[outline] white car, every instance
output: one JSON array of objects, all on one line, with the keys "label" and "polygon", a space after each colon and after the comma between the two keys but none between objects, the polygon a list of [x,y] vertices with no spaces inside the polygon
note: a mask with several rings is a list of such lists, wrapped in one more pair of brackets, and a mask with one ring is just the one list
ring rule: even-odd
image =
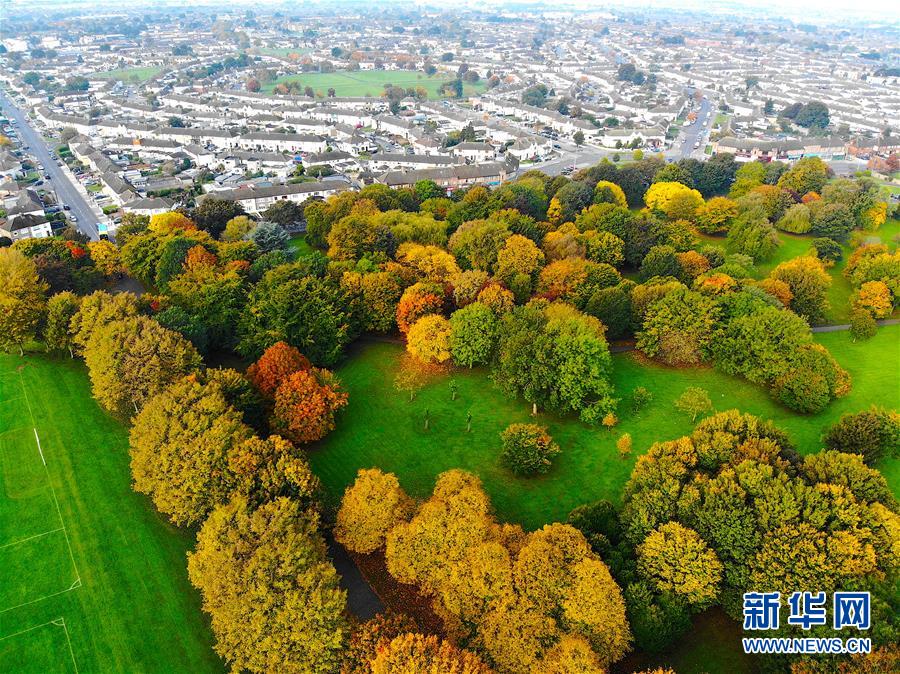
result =
[{"label": "white car", "polygon": [[72,222],[77,222],[78,220],[77,216],[73,214],[71,214],[70,213],[69,218]]}]

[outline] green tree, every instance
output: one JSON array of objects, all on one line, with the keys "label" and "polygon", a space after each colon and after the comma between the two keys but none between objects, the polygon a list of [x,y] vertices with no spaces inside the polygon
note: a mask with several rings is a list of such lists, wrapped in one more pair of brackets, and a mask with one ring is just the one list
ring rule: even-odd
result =
[{"label": "green tree", "polygon": [[531,475],[548,472],[552,464],[552,458],[561,451],[557,443],[553,441],[546,428],[533,424],[510,424],[501,434],[502,448],[500,457],[502,462],[514,473],[518,475]]},{"label": "green tree", "polygon": [[655,357],[670,365],[697,365],[707,360],[710,354],[710,348],[719,319],[719,311],[713,300],[702,294],[680,286],[650,305],[646,312],[641,329],[637,334],[637,347],[650,357]]},{"label": "green tree", "polygon": [[213,237],[219,237],[229,220],[244,214],[244,210],[239,202],[218,198],[213,195],[209,195],[202,200],[197,207],[192,210],[189,217],[196,223],[197,227],[208,232]]},{"label": "green tree", "polygon": [[306,266],[298,264],[278,266],[269,271],[253,289],[238,321],[238,349],[244,356],[257,357],[269,346],[278,341],[283,341],[300,349],[315,365],[333,365],[352,336],[352,318],[347,309],[346,295],[337,283],[329,279],[309,275]]},{"label": "green tree", "polygon": [[874,406],[867,410],[842,415],[838,422],[828,428],[823,438],[825,448],[847,453],[861,454],[867,464],[871,465],[883,458],[900,451],[900,416],[895,412]]},{"label": "green tree", "polygon": [[696,421],[697,416],[712,411],[713,407],[707,391],[699,387],[688,387],[675,401],[675,407],[679,410],[689,414],[692,422]]},{"label": "green tree", "polygon": [[72,318],[79,310],[79,298],[71,292],[63,292],[52,296],[48,302],[46,324],[44,328],[45,341],[48,349],[58,351],[69,350],[70,357],[74,357],[74,343],[70,329]]},{"label": "green tree", "polygon": [[258,224],[252,229],[248,235],[249,240],[256,244],[261,253],[265,253],[277,250],[287,250],[290,238],[283,226],[275,222],[263,221]]},{"label": "green tree", "polygon": [[471,367],[477,364],[484,364],[489,361],[495,344],[497,332],[497,319],[493,311],[485,305],[479,302],[474,302],[452,313],[450,320],[451,331],[450,340],[450,348],[454,364]]}]

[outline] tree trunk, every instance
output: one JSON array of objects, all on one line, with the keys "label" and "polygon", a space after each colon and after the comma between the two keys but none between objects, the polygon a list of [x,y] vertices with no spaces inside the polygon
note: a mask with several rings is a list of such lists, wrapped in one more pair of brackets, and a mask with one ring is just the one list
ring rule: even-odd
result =
[{"label": "tree trunk", "polygon": [[74,359],[74,352],[72,347],[70,345],[68,348],[70,354],[70,358],[73,359]]},{"label": "tree trunk", "polygon": [[537,404],[536,402],[532,404],[532,416],[537,416],[538,412]]}]

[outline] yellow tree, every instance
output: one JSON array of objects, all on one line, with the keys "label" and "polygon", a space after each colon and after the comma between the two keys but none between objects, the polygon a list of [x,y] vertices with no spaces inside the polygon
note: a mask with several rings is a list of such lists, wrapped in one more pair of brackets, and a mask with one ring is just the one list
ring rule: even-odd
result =
[{"label": "yellow tree", "polygon": [[407,335],[407,348],[408,352],[423,362],[428,363],[446,363],[451,357],[451,326],[449,320],[438,314],[432,314],[420,318],[410,329]]},{"label": "yellow tree", "polygon": [[417,514],[407,523],[401,523],[388,533],[386,541],[386,561],[389,572],[400,582],[414,583],[427,593],[434,593],[442,587],[455,564],[466,558],[467,550],[487,540],[496,527],[490,513],[490,502],[477,476],[458,470],[451,470],[439,475],[432,497],[422,505]]},{"label": "yellow tree", "polygon": [[95,332],[84,353],[94,396],[104,409],[124,415],[132,412],[137,413],[148,399],[166,389],[169,385],[187,375],[196,372],[202,364],[202,360],[193,345],[178,333],[163,327],[151,318],[137,316],[111,322]]},{"label": "yellow tree", "polygon": [[380,649],[370,665],[370,674],[416,674],[430,672],[436,674],[491,674],[492,670],[475,654],[470,651],[460,649],[432,635],[426,636],[415,633],[408,633],[397,637],[384,647]]},{"label": "yellow tree", "polygon": [[610,203],[623,208],[628,208],[627,199],[621,187],[617,184],[609,181],[601,180],[596,185],[594,189],[594,203]]},{"label": "yellow tree", "polygon": [[228,452],[252,436],[251,430],[242,422],[241,415],[227,403],[216,385],[200,385],[194,377],[186,377],[150,400],[136,417],[130,433],[131,468],[135,490],[150,496],[157,509],[168,516],[176,525],[192,525],[202,521],[215,506],[227,500],[235,485],[234,476],[228,468]]},{"label": "yellow tree", "polygon": [[716,598],[723,568],[716,554],[696,532],[676,522],[670,522],[659,527],[649,535],[637,549],[638,571],[661,592],[669,592],[681,597],[693,605],[702,607],[711,604]]},{"label": "yellow tree", "polygon": [[196,224],[189,218],[181,213],[175,211],[171,211],[155,215],[150,218],[149,230],[158,233],[166,233],[179,230],[189,231],[196,229]]},{"label": "yellow tree", "polygon": [[397,259],[413,267],[422,274],[426,280],[434,282],[443,283],[456,274],[460,273],[460,269],[453,255],[437,246],[431,245],[421,245],[413,243],[405,243],[397,250]]},{"label": "yellow tree", "polygon": [[560,633],[555,621],[542,610],[531,602],[520,598],[513,600],[499,602],[489,613],[480,627],[479,636],[486,652],[501,670],[513,674],[532,674],[547,648],[559,638]]},{"label": "yellow tree", "polygon": [[652,184],[645,194],[644,200],[648,208],[662,212],[672,220],[681,219],[694,220],[697,211],[703,204],[703,198],[700,192],[677,182],[668,182],[664,181]]},{"label": "yellow tree", "polygon": [[725,197],[712,197],[696,210],[696,216],[697,228],[702,232],[709,234],[714,234],[727,231],[732,219],[736,217],[738,212],[737,203]]},{"label": "yellow tree", "polygon": [[498,254],[496,277],[509,287],[521,284],[525,285],[530,293],[532,283],[544,261],[544,254],[531,240],[516,233],[507,239],[503,247]]},{"label": "yellow tree", "polygon": [[204,609],[210,616],[216,651],[235,672],[301,674],[332,674],[339,669],[347,641],[346,594],[340,587],[338,574],[329,560],[316,513],[289,498],[280,498],[252,510],[242,498],[236,498],[212,512],[198,534],[196,551],[188,555],[188,573],[192,584],[200,590]]},{"label": "yellow tree", "polygon": [[384,545],[386,535],[400,523],[408,521],[414,510],[414,503],[402,488],[395,475],[374,468],[359,470],[355,482],[345,490],[338,513],[334,533],[336,540],[351,551],[362,553],[370,553]]},{"label": "yellow tree", "polygon": [[123,272],[124,268],[122,264],[118,247],[114,244],[107,240],[99,240],[101,241],[90,242],[88,246],[90,257],[96,267],[107,277],[113,277]]},{"label": "yellow tree", "polygon": [[584,558],[571,568],[571,574],[561,602],[564,626],[586,638],[604,665],[617,661],[631,649],[631,635],[626,615],[625,602],[620,589],[612,577],[607,566],[600,559]]},{"label": "yellow tree", "polygon": [[889,317],[893,309],[891,292],[887,284],[882,281],[869,281],[862,284],[853,295],[852,302],[854,307],[863,309],[870,312],[875,319],[881,319]]},{"label": "yellow tree", "polygon": [[534,669],[535,674],[605,674],[605,670],[602,665],[600,660],[585,638],[579,635],[568,634],[563,636],[555,646],[548,651]]},{"label": "yellow tree", "polygon": [[23,352],[23,344],[34,339],[39,323],[44,311],[47,286],[39,277],[34,263],[17,249],[0,247],[0,349],[7,352],[17,347],[21,356]]},{"label": "yellow tree", "polygon": [[563,209],[559,200],[554,196],[549,203],[547,211],[547,219],[552,225],[557,226],[560,224],[563,214]]}]

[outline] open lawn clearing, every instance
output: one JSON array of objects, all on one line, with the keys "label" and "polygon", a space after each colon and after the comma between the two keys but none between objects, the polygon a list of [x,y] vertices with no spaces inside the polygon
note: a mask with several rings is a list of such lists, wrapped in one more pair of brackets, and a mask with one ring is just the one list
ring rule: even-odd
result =
[{"label": "open lawn clearing", "polygon": [[[9,440],[1,445],[4,472],[0,497],[0,529],[10,546],[0,549],[0,565],[16,582],[3,584],[0,600],[0,670],[20,673],[67,672],[221,672],[225,668],[212,649],[212,636],[200,607],[199,597],[187,580],[185,553],[193,545],[193,534],[170,527],[152,508],[149,501],[131,491],[126,426],[102,412],[91,397],[88,377],[81,361],[37,355],[19,356],[0,355],[0,399],[19,404],[18,390],[28,397],[34,421],[0,403],[1,424],[16,423]],[[12,473],[6,474],[10,451],[20,452],[24,464],[29,434],[31,456],[42,469],[41,453],[47,463],[43,481],[59,504],[55,521],[42,498],[40,473],[31,463],[17,467],[14,489]],[[31,602],[10,610],[2,610],[21,599]],[[34,428],[40,440],[41,452],[37,448]],[[73,582],[72,567],[78,570]]]},{"label": "open lawn clearing", "polygon": [[[443,74],[437,74],[430,77],[419,71],[394,71],[373,70],[369,71],[338,71],[331,73],[307,73],[284,76],[264,85],[262,91],[271,94],[278,83],[298,82],[303,87],[310,86],[318,94],[326,96],[329,88],[334,88],[337,97],[381,96],[386,84],[390,84],[408,89],[421,86],[427,90],[429,99],[441,98],[439,91],[440,86],[453,78]],[[469,96],[484,91],[485,85],[480,82],[473,84],[465,83],[464,94]]]},{"label": "open lawn clearing", "polygon": [[[686,435],[693,427],[690,417],[675,410],[672,402],[690,385],[706,388],[717,411],[735,408],[773,421],[787,431],[801,453],[819,451],[821,433],[843,413],[862,410],[873,404],[897,407],[896,371],[900,370],[900,326],[883,327],[872,341],[853,343],[846,331],[815,336],[853,376],[853,391],[816,416],[799,415],[775,403],[764,389],[711,368],[674,369],[646,362],[636,352],[613,355],[613,380],[620,403],[620,424],[611,431],[591,428],[575,420],[541,413],[536,421],[546,425],[563,450],[548,475],[532,478],[516,478],[499,464],[500,433],[509,423],[534,421],[526,402],[506,399],[493,385],[485,369],[461,370],[452,375],[459,387],[458,400],[450,401],[449,376],[439,377],[421,390],[412,403],[392,385],[402,346],[383,343],[361,345],[337,372],[350,396],[349,404],[337,423],[337,429],[310,451],[311,464],[324,483],[330,504],[335,506],[359,468],[377,467],[397,474],[403,487],[419,498],[431,493],[436,475],[451,468],[462,468],[480,475],[500,518],[533,529],[549,522],[564,520],[573,507],[602,497],[618,503],[637,456],[654,442]],[[655,400],[638,415],[629,409],[631,392],[639,385],[651,391]],[[624,431],[632,434],[635,455],[627,459],[620,458],[614,444]],[[895,493],[900,493],[900,471],[888,465],[885,472]],[[466,412],[472,412],[472,433],[466,433]],[[425,410],[430,416],[430,431],[424,431]]]},{"label": "open lawn clearing", "polygon": [[314,250],[313,247],[308,244],[305,239],[305,235],[298,235],[291,238],[289,244],[291,250],[292,250],[296,257],[300,257],[311,254]]}]

